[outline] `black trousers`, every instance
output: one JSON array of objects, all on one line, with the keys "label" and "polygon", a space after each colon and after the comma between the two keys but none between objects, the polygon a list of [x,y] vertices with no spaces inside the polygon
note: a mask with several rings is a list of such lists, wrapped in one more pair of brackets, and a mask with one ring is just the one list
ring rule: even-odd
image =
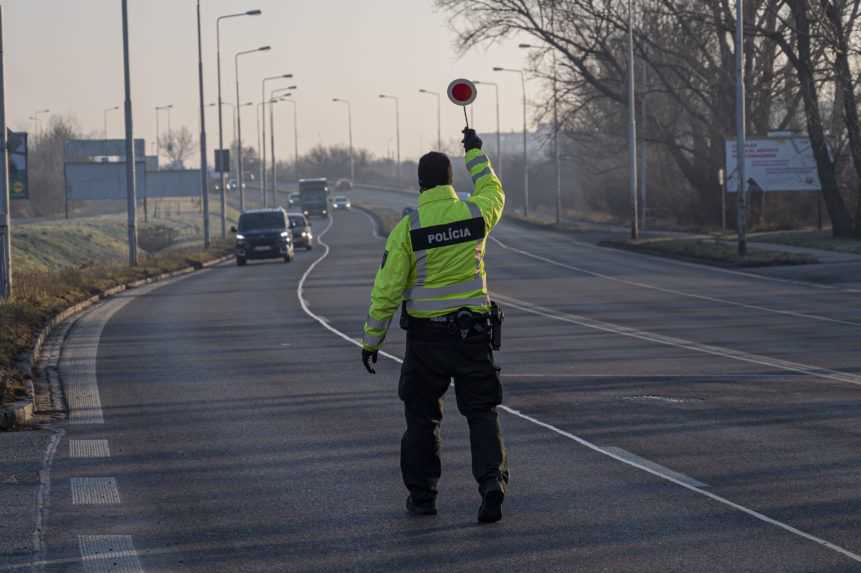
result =
[{"label": "black trousers", "polygon": [[509,478],[507,458],[496,406],[502,403],[502,389],[498,370],[494,363],[488,335],[484,333],[472,335],[463,340],[458,333],[438,328],[410,329],[407,334],[406,353],[399,383],[399,396],[405,405],[406,428],[401,445],[401,466],[404,483],[416,502],[429,502],[436,498],[438,481],[441,475],[440,446],[440,426],[443,415],[443,398],[453,378],[459,412],[467,418],[469,425],[473,475],[479,485],[480,494],[496,489],[505,491]]}]

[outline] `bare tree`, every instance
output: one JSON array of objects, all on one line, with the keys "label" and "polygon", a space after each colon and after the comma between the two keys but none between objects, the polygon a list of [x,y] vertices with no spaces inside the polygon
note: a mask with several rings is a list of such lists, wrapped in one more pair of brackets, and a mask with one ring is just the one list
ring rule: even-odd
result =
[{"label": "bare tree", "polygon": [[185,162],[189,157],[193,156],[196,150],[196,142],[194,137],[190,130],[185,126],[160,137],[160,145],[168,157],[172,166],[178,168],[182,168]]}]

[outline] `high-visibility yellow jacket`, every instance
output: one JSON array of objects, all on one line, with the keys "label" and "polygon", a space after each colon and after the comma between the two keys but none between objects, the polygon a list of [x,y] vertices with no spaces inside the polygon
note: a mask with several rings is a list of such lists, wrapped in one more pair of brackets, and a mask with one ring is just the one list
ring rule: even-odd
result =
[{"label": "high-visibility yellow jacket", "polygon": [[487,156],[480,150],[470,150],[464,158],[475,188],[469,199],[461,202],[452,186],[446,185],[425,190],[419,195],[418,210],[401,220],[389,235],[382,263],[377,273],[371,296],[371,305],[363,330],[363,348],[370,351],[378,350],[384,341],[393,317],[404,300],[409,316],[424,318],[442,316],[464,307],[482,313],[490,312],[484,260],[487,236],[502,217],[505,199],[501,183],[494,172]]}]

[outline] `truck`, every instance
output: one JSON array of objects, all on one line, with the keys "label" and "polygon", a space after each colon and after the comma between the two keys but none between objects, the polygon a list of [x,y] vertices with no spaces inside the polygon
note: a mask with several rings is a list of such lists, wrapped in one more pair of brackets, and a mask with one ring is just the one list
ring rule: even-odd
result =
[{"label": "truck", "polygon": [[328,204],[328,182],[326,178],[299,179],[299,186],[300,202],[303,213],[307,216],[327,216],[329,207]]}]

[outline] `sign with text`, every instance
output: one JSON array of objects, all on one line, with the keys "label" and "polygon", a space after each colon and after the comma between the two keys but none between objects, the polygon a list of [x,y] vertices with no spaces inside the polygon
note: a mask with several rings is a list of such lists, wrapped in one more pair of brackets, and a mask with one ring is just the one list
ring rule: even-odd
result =
[{"label": "sign with text", "polygon": [[28,164],[28,134],[8,131],[8,166],[10,193],[11,200],[29,198]]},{"label": "sign with text", "polygon": [[[768,192],[819,192],[821,188],[817,168],[809,138],[805,137],[748,138],[745,148],[745,171],[749,186]],[[737,145],[735,140],[726,140],[726,192],[738,192],[738,162]]]}]

